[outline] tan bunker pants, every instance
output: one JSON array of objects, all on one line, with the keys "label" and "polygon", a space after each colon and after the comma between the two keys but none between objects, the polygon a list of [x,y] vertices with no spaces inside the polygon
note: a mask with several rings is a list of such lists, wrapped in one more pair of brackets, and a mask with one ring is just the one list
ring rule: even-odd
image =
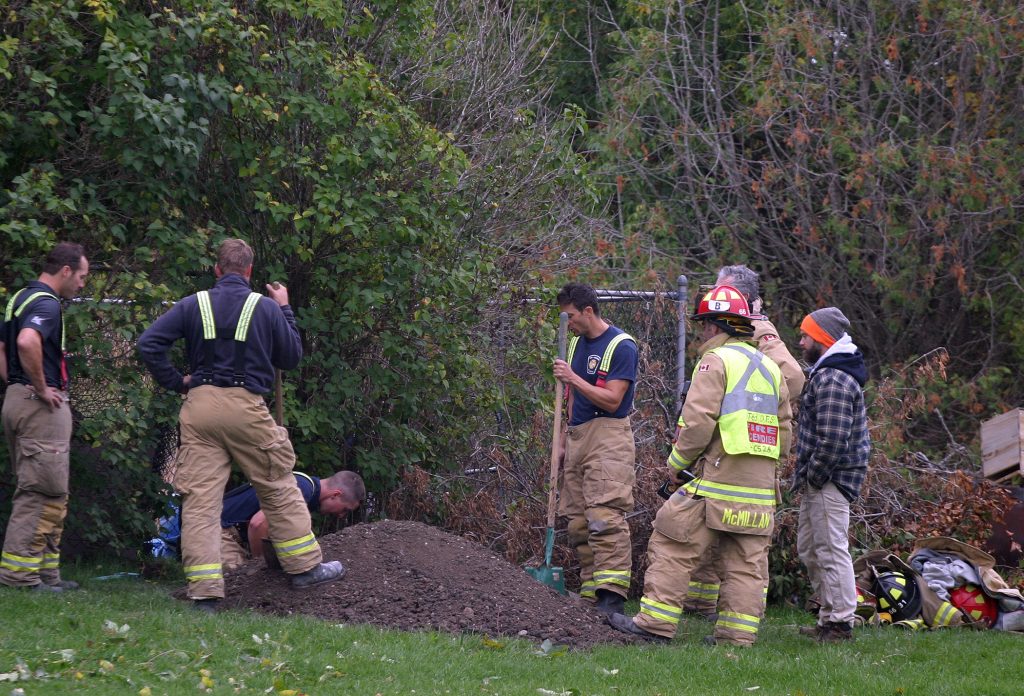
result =
[{"label": "tan bunker pants", "polygon": [[182,496],[182,557],[190,599],[224,598],[220,518],[224,491],[233,460],[253,486],[268,522],[270,537],[285,573],[296,574],[310,570],[322,561],[322,552],[311,530],[310,514],[292,473],[295,457],[287,432],[274,423],[262,397],[241,388],[222,388],[206,385],[189,390],[180,413],[181,441],[173,484]]},{"label": "tan bunker pants", "polygon": [[568,518],[568,542],[576,549],[581,567],[581,596],[593,599],[598,589],[605,589],[625,597],[630,586],[632,562],[630,530],[625,516],[633,507],[633,489],[635,481],[635,448],[630,419],[596,418],[583,424],[568,428],[562,488],[559,513]]},{"label": "tan bunker pants", "polygon": [[765,557],[771,536],[732,533],[716,530],[706,526],[705,500],[701,498],[681,497],[661,506],[648,547],[648,565],[640,611],[634,618],[635,624],[652,633],[670,638],[675,635],[682,612],[682,606],[688,592],[691,574],[711,545],[717,542],[723,572],[714,637],[724,642],[745,645],[755,643],[763,605]]},{"label": "tan bunker pants", "polygon": [[33,586],[41,583],[54,584],[60,581],[59,566],[59,549],[67,508],[69,472],[69,446],[72,429],[72,416],[66,393],[63,405],[51,412],[27,385],[13,384],[7,387],[2,412],[3,427],[16,480],[11,516],[7,524],[0,564],[0,583],[11,586]]}]

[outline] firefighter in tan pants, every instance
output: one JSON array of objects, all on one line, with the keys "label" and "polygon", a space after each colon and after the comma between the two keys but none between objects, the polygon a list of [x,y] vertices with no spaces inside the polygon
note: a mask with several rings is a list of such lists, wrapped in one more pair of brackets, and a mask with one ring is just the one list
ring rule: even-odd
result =
[{"label": "firefighter in tan pants", "polygon": [[788,444],[790,412],[786,388],[778,366],[748,343],[754,332],[746,299],[731,286],[718,286],[706,294],[693,318],[704,322],[700,356],[683,411],[684,424],[667,463],[673,472],[688,472],[695,478],[677,491],[658,511],[648,549],[649,562],[640,612],[632,618],[616,613],[608,621],[616,629],[652,640],[666,641],[675,636],[692,572],[710,545],[717,543],[722,562],[723,577],[719,616],[708,642],[747,646],[755,642],[763,603],[764,561],[774,524],[775,470],[781,448]]},{"label": "firefighter in tan pants", "polygon": [[577,335],[572,339],[566,361],[556,360],[553,368],[554,376],[569,387],[568,425],[561,442],[564,464],[559,513],[569,518],[567,528],[570,544],[576,549],[581,568],[581,597],[595,602],[595,608],[607,616],[622,611],[631,580],[632,548],[629,527],[625,516],[633,507],[633,488],[635,480],[635,446],[629,415],[632,409],[638,360],[637,348],[633,338],[601,319],[596,292],[587,285],[571,283],[562,288],[556,299],[561,309],[569,315],[569,328]]},{"label": "firefighter in tan pants", "polygon": [[[790,397],[791,419],[791,430],[795,432],[795,418],[801,392],[806,379],[803,370],[780,338],[776,327],[762,315],[759,319],[752,319],[754,330],[753,341],[759,350],[773,360],[780,368]],[[717,619],[717,606],[722,575],[720,557],[714,545],[706,554],[700,565],[691,573],[689,586],[683,612],[699,615],[713,622]],[[716,284],[734,286],[747,300],[754,316],[761,312],[758,274],[744,265],[721,267]],[[767,578],[767,554],[765,560],[765,577]],[[766,600],[768,587],[767,582],[764,591]],[[789,452],[783,449],[782,456],[786,456]]]},{"label": "firefighter in tan pants", "polygon": [[11,297],[6,306],[0,342],[0,377],[7,386],[2,410],[2,422],[17,483],[0,557],[0,584],[52,593],[79,587],[76,582],[60,578],[60,546],[69,492],[69,448],[72,431],[72,417],[68,400],[68,373],[64,356],[65,336],[60,298],[71,299],[80,291],[90,268],[81,245],[62,241],[49,252],[39,277]]},{"label": "firefighter in tan pants", "polygon": [[[294,588],[303,589],[342,578],[344,569],[339,561],[323,563],[321,550],[311,530],[310,513],[291,473],[296,459],[286,430],[275,424],[261,395],[273,389],[274,368],[293,369],[302,357],[301,343],[285,287],[267,284],[269,299],[249,290],[254,252],[243,240],[229,239],[220,245],[215,272],[217,279],[214,288],[185,298],[153,323],[138,340],[139,354],[160,385],[186,395],[180,413],[181,441],[173,483],[182,497],[182,559],[190,597],[202,611],[216,611],[218,601],[225,596],[221,551],[220,520],[223,495],[233,460],[253,486],[267,520],[274,549]],[[168,350],[180,337],[185,339],[191,374],[184,376],[168,361]]]}]

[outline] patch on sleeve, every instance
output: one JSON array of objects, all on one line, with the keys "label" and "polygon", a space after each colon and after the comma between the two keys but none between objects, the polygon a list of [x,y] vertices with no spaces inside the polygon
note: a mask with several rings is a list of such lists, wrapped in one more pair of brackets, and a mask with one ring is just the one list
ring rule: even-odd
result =
[{"label": "patch on sleeve", "polygon": [[698,368],[698,372],[706,372],[710,371],[710,365],[707,363],[701,363]]},{"label": "patch on sleeve", "polygon": [[772,334],[767,334],[762,336],[760,340],[762,342],[768,342],[772,341],[779,340],[777,335]]}]

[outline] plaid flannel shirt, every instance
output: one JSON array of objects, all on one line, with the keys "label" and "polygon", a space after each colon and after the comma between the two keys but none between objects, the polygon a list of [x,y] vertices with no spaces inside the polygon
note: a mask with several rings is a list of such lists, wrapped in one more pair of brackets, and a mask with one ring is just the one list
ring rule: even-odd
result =
[{"label": "plaid flannel shirt", "polygon": [[801,396],[797,445],[797,460],[793,486],[794,491],[807,485],[818,490],[831,480],[851,503],[859,494],[867,471],[870,445],[863,391],[854,377],[837,368],[823,367],[811,373]]}]

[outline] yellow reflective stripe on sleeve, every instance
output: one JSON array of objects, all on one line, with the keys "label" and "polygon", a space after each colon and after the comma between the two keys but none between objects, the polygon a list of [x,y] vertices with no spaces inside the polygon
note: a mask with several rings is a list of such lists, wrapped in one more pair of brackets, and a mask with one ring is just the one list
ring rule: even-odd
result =
[{"label": "yellow reflective stripe on sleeve", "polygon": [[716,623],[716,626],[752,633],[757,633],[759,626],[759,619],[757,616],[724,611],[719,613],[719,617]]},{"label": "yellow reflective stripe on sleeve", "polygon": [[943,601],[936,612],[933,625],[943,627],[949,626],[955,616],[959,613],[958,609],[948,602]]},{"label": "yellow reflective stripe on sleeve", "polygon": [[302,537],[282,542],[273,542],[273,546],[279,558],[294,556],[303,554],[319,548],[319,546],[313,534],[311,533]]},{"label": "yellow reflective stripe on sleeve", "polygon": [[60,557],[59,554],[44,554],[41,569],[55,569],[59,567],[59,561]]},{"label": "yellow reflective stripe on sleeve", "polygon": [[250,293],[243,306],[236,329],[234,337],[236,341],[245,342],[251,321],[255,308],[261,297],[259,293]]},{"label": "yellow reflective stripe on sleeve", "polygon": [[654,601],[646,597],[641,597],[641,604],[640,613],[645,614],[655,619],[667,622],[673,624],[678,624],[682,613],[681,608],[667,604]]},{"label": "yellow reflective stripe on sleeve", "polygon": [[188,582],[196,582],[206,580],[223,579],[222,564],[218,563],[212,564],[204,564],[184,567],[185,575]]},{"label": "yellow reflective stripe on sleeve", "polygon": [[208,291],[201,291],[196,294],[203,328],[203,338],[206,340],[214,340],[216,337],[216,331],[211,303]]},{"label": "yellow reflective stripe on sleeve", "polygon": [[716,584],[694,582],[690,581],[688,588],[687,597],[697,599],[718,600],[720,585]]},{"label": "yellow reflective stripe on sleeve", "polygon": [[668,459],[667,464],[677,470],[683,470],[689,467],[693,462],[693,460],[687,460],[673,447],[672,451]]},{"label": "yellow reflective stripe on sleeve", "polygon": [[627,588],[630,586],[631,572],[629,571],[603,570],[594,572],[594,578],[593,582],[597,585],[606,584],[613,584]]},{"label": "yellow reflective stripe on sleeve", "polygon": [[696,485],[695,492],[707,498],[758,505],[775,506],[775,493],[774,489],[747,487],[717,482],[710,482],[703,479],[699,479],[687,485],[687,490],[691,490],[690,485]]},{"label": "yellow reflective stripe on sleeve", "polygon": [[42,561],[42,557],[26,557],[13,554],[4,551],[0,557],[0,568],[2,568],[16,572],[37,572],[41,567]]}]

